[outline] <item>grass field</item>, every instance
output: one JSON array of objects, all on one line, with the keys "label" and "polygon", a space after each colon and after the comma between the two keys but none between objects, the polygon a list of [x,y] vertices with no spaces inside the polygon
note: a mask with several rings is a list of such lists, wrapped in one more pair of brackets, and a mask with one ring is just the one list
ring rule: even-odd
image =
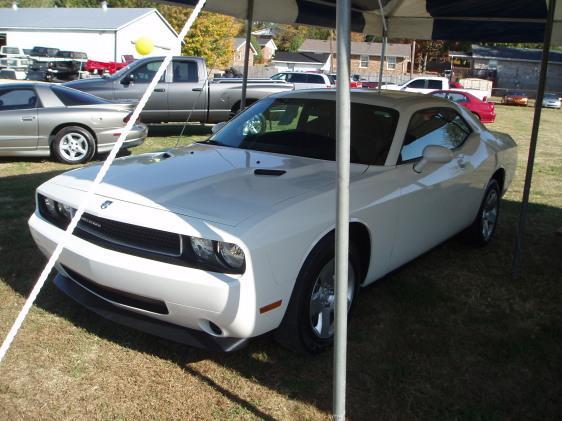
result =
[{"label": "grass field", "polygon": [[[504,201],[496,239],[485,249],[473,249],[455,237],[362,292],[349,330],[347,412],[350,419],[409,420],[537,420],[560,419],[562,399],[562,239],[554,234],[562,224],[562,110],[544,110],[526,233],[522,276],[514,282],[510,277],[511,257],[523,183],[532,109],[497,106],[498,121],[491,128],[511,133],[520,145],[518,175]],[[315,357],[300,357],[282,349],[268,336],[257,338],[245,349],[232,354],[216,354],[189,348],[113,324],[85,310],[47,283],[0,369],[0,419],[328,419],[331,409],[332,352]],[[33,192],[39,184],[69,167],[44,160],[1,159],[0,164],[0,339],[4,338],[45,262],[30,238],[26,222],[34,207]],[[164,127],[152,130],[147,142],[132,153],[162,149],[176,144],[178,130]],[[193,131],[181,143],[186,143],[200,136]]]}]

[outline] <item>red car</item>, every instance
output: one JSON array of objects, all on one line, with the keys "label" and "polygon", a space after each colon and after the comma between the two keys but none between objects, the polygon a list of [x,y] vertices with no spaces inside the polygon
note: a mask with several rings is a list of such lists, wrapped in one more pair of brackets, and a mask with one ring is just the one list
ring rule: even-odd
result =
[{"label": "red car", "polygon": [[465,92],[450,90],[438,90],[431,93],[431,95],[447,99],[465,107],[473,113],[483,123],[493,123],[496,117],[495,110],[495,104],[492,102],[486,102],[481,100],[469,93]]}]

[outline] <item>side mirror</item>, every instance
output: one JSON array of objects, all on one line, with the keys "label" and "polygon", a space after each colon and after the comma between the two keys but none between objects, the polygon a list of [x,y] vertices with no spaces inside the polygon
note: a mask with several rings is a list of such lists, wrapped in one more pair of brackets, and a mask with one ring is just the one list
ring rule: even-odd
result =
[{"label": "side mirror", "polygon": [[134,82],[134,75],[132,74],[128,74],[122,78],[120,83],[125,86],[128,86]]},{"label": "side mirror", "polygon": [[211,128],[211,132],[214,134],[221,130],[227,123],[228,122],[221,122],[216,124]]},{"label": "side mirror", "polygon": [[429,145],[424,148],[422,158],[414,164],[413,168],[416,173],[421,173],[428,163],[448,163],[453,159],[453,155],[452,151],[443,146],[433,145]]}]

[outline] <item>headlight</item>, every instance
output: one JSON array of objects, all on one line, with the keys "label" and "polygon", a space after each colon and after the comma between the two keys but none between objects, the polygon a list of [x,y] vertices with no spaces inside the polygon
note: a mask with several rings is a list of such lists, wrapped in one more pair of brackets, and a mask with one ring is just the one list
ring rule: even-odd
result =
[{"label": "headlight", "polygon": [[196,258],[199,262],[201,268],[213,271],[217,271],[229,273],[243,273],[245,269],[245,257],[244,253],[240,247],[234,244],[225,242],[217,241],[194,237],[190,237],[191,247]]},{"label": "headlight", "polygon": [[68,205],[58,202],[56,202],[57,210],[61,216],[70,221],[72,218],[75,210]]},{"label": "headlight", "polygon": [[38,208],[42,217],[62,229],[66,229],[75,212],[73,208],[65,204],[56,201],[41,194],[38,194]]},{"label": "headlight", "polygon": [[56,202],[53,200],[49,198],[44,196],[40,196],[40,198],[45,206],[46,209],[51,217],[57,218],[58,216]]},{"label": "headlight", "polygon": [[218,252],[226,264],[232,268],[239,269],[243,267],[245,261],[245,257],[243,252],[241,248],[234,244],[222,242],[218,242]]},{"label": "headlight", "polygon": [[215,255],[213,244],[213,241],[206,239],[194,237],[191,237],[191,243],[193,250],[198,257],[204,260],[208,261],[213,259]]}]

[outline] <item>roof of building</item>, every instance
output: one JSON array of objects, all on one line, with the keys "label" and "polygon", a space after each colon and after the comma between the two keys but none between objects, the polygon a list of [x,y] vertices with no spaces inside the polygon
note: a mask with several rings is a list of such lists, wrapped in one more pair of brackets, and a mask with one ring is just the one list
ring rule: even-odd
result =
[{"label": "roof of building", "polygon": [[[300,47],[298,52],[305,52],[328,53],[336,51],[336,40],[332,41],[332,44],[330,48],[330,40],[326,40],[306,39]],[[380,56],[382,49],[382,43],[358,42],[351,42],[351,55],[361,55]],[[411,44],[387,43],[386,56],[406,57],[410,57],[411,53]]]},{"label": "roof of building", "polygon": [[330,56],[329,53],[313,53],[291,52],[277,51],[272,61],[277,62],[309,63],[314,63],[325,64]]},{"label": "roof of building", "polygon": [[[542,55],[542,49],[513,48],[511,47],[488,47],[477,45],[472,45],[472,56],[476,58],[485,58],[507,59],[514,60],[535,61],[540,62]],[[549,61],[558,62],[562,62],[562,53],[551,51],[549,55]]]},{"label": "roof of building", "polygon": [[[501,60],[518,61],[525,61],[540,62],[542,55],[542,50],[538,49],[519,48],[495,46],[491,47],[476,45],[471,46],[472,52],[454,51],[450,51],[448,56],[455,57],[460,57]],[[562,52],[551,51],[549,54],[549,62],[562,63]]]},{"label": "roof of building", "polygon": [[15,10],[11,8],[0,8],[0,29],[24,29],[95,30],[118,30],[143,17],[152,13],[156,13],[172,32],[176,33],[166,20],[155,8],[109,8],[105,9],[99,8],[19,8]]},{"label": "roof of building", "polygon": [[275,49],[276,47],[275,43],[272,37],[266,36],[256,36],[256,40],[259,46],[260,45],[262,47],[266,45],[267,43],[272,42],[274,46]]},{"label": "roof of building", "polygon": [[[237,50],[244,46],[246,42],[246,39],[241,37],[238,37],[233,39],[233,45],[235,50]],[[254,55],[258,53],[257,52],[252,44],[250,44]]]}]

